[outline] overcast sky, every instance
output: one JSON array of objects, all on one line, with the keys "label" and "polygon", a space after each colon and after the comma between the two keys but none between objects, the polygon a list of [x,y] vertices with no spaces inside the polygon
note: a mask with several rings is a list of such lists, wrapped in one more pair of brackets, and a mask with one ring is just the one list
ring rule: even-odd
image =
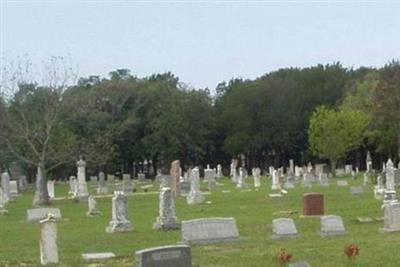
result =
[{"label": "overcast sky", "polygon": [[214,89],[219,82],[236,77],[254,78],[278,68],[294,66],[299,67],[331,63],[339,61],[346,67],[371,66],[381,66],[393,59],[400,59],[400,2],[329,2],[268,2],[256,1],[250,2],[228,1],[214,3],[210,1],[193,2],[73,1],[13,1],[1,0],[1,54],[8,59],[27,54],[35,61],[45,60],[52,56],[67,56],[78,66],[79,76],[98,75],[105,76],[112,70],[119,68],[130,68],[135,75],[142,77],[154,73],[170,71],[179,76],[180,80],[195,87]]}]

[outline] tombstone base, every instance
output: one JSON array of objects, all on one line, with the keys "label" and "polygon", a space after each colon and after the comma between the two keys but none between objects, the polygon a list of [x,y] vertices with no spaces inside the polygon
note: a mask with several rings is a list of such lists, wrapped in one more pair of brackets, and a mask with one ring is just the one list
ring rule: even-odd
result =
[{"label": "tombstone base", "polygon": [[388,228],[380,228],[379,231],[381,233],[389,233],[400,232],[400,228],[396,228],[392,229]]},{"label": "tombstone base", "polygon": [[86,216],[89,217],[93,217],[100,216],[103,214],[101,212],[97,211],[95,212],[86,212]]},{"label": "tombstone base", "polygon": [[157,221],[153,224],[153,229],[160,230],[179,230],[181,227],[181,223],[176,221],[174,222],[161,222],[157,217]]},{"label": "tombstone base", "polygon": [[320,232],[320,236],[325,237],[338,236],[345,235],[348,233],[345,231],[333,231],[335,232],[331,231],[333,232]]},{"label": "tombstone base", "polygon": [[290,239],[297,238],[298,236],[298,234],[272,234],[271,237],[272,240],[277,240]]},{"label": "tombstone base", "polygon": [[108,227],[106,227],[106,233],[113,233],[124,232],[128,232],[133,230],[133,228],[130,222],[128,221],[125,222],[111,221]]}]

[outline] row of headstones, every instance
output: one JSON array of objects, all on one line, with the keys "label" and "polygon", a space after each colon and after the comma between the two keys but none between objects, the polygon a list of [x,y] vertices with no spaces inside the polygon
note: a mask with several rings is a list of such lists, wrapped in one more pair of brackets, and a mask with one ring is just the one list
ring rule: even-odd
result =
[{"label": "row of headstones", "polygon": [[19,195],[20,191],[25,190],[28,183],[27,182],[26,176],[19,176],[18,180],[11,180],[10,176],[8,172],[4,172],[1,174],[0,189],[0,214],[4,214],[8,213],[7,209],[5,207],[7,203],[16,199]]}]

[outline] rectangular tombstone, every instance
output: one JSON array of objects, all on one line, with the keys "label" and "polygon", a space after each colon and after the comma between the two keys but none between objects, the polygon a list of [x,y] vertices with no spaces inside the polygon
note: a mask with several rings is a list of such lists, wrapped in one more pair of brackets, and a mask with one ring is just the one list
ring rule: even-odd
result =
[{"label": "rectangular tombstone", "polygon": [[192,267],[191,258],[191,248],[186,245],[177,245],[175,246],[167,246],[157,247],[140,250],[135,252],[135,266],[138,267]]},{"label": "rectangular tombstone", "polygon": [[362,186],[354,186],[350,188],[351,194],[354,195],[359,195],[364,193],[364,190]]},{"label": "rectangular tombstone", "polygon": [[112,258],[116,257],[115,256],[115,254],[111,252],[104,252],[102,253],[88,253],[82,254],[82,257],[83,259],[88,261],[93,260],[104,260]]},{"label": "rectangular tombstone", "polygon": [[111,174],[107,174],[107,182],[112,183],[116,182],[115,181],[115,175]]},{"label": "rectangular tombstone", "polygon": [[348,186],[348,182],[345,180],[338,180],[337,182],[337,186]]},{"label": "rectangular tombstone", "polygon": [[190,181],[182,181],[181,184],[181,195],[185,196],[186,195],[190,192]]},{"label": "rectangular tombstone", "polygon": [[9,190],[10,190],[9,192],[11,197],[15,197],[18,196],[18,186],[17,181],[11,180],[13,181],[9,181]]},{"label": "rectangular tombstone", "polygon": [[182,221],[182,243],[190,245],[194,245],[199,244],[199,245],[206,244],[218,243],[223,242],[230,242],[239,241],[240,239],[235,219],[233,218],[200,218],[202,219],[197,219],[185,221]]},{"label": "rectangular tombstone", "polygon": [[279,219],[274,219],[272,222],[272,239],[276,240],[281,239],[289,238],[293,238],[298,236],[298,233],[295,225],[293,219],[289,218],[277,218]]},{"label": "rectangular tombstone", "polygon": [[396,202],[392,202],[394,203],[389,203],[384,205],[384,228],[380,229],[381,232],[396,232],[400,231],[400,203]]},{"label": "rectangular tombstone", "polygon": [[90,181],[92,184],[96,184],[98,181],[98,177],[96,176],[90,176]]},{"label": "rectangular tombstone", "polygon": [[342,219],[340,216],[330,215],[326,215],[328,216],[322,216],[321,219],[321,231],[320,233],[322,237],[331,236],[342,235],[346,234],[346,233]]},{"label": "rectangular tombstone", "polygon": [[27,212],[27,221],[31,223],[36,223],[47,218],[49,213],[51,213],[54,217],[55,220],[60,220],[62,217],[60,210],[61,209],[55,208],[38,208],[34,209],[28,209]]},{"label": "rectangular tombstone", "polygon": [[336,169],[336,176],[344,176],[345,174],[345,170],[343,169]]},{"label": "rectangular tombstone", "polygon": [[350,164],[346,165],[345,166],[345,174],[351,174],[353,170],[353,166]]},{"label": "rectangular tombstone", "polygon": [[324,198],[323,194],[315,193],[307,193],[303,195],[303,215],[308,216],[324,215]]}]

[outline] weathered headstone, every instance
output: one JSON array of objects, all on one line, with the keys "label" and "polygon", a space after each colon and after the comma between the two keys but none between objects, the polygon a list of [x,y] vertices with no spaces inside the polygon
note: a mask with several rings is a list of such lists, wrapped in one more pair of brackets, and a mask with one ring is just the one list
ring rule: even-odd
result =
[{"label": "weathered headstone", "polygon": [[203,218],[186,221],[182,221],[182,243],[190,245],[194,245],[199,244],[199,245],[216,243],[226,242],[230,242],[239,241],[240,239],[235,219],[233,218]]},{"label": "weathered headstone", "polygon": [[56,220],[60,220],[62,217],[60,210],[61,209],[55,208],[37,208],[33,209],[28,209],[27,212],[27,222],[34,223],[36,223],[47,218],[48,214],[52,214],[52,218]]},{"label": "weathered headstone", "polygon": [[217,177],[215,178],[219,178],[218,179],[223,177],[222,169],[222,165],[220,164],[218,164],[217,167]]},{"label": "weathered headstone", "polygon": [[369,151],[367,152],[366,161],[366,169],[369,174],[372,170],[372,159]]},{"label": "weathered headstone", "polygon": [[260,177],[261,175],[261,169],[259,168],[254,168],[252,169],[252,173],[254,180],[254,186],[255,188],[259,188],[261,185]]},{"label": "weathered headstone", "polygon": [[279,190],[281,189],[279,179],[279,174],[277,170],[273,170],[272,175],[272,183],[271,190]]},{"label": "weathered headstone", "polygon": [[178,229],[180,228],[180,224],[177,219],[176,215],[174,198],[172,194],[172,190],[167,187],[165,187],[160,190],[159,201],[159,215],[156,220],[156,221],[153,226],[153,228],[157,229],[166,230],[171,230]]},{"label": "weathered headstone", "polygon": [[204,197],[200,190],[200,183],[199,170],[197,167],[192,170],[191,179],[191,186],[190,191],[187,197],[187,204],[196,204],[201,203],[204,201]]},{"label": "weathered headstone", "polygon": [[239,174],[238,181],[236,187],[237,188],[242,189],[246,189],[247,187],[247,185],[245,179],[246,175],[245,177],[245,172],[243,167],[240,167],[239,170]]},{"label": "weathered headstone", "polygon": [[125,195],[131,195],[133,192],[134,187],[131,178],[130,174],[123,174],[122,179],[123,177],[122,184],[122,191],[123,191]]},{"label": "weathered headstone", "polygon": [[58,258],[57,235],[57,228],[56,221],[53,217],[52,214],[48,214],[47,218],[40,221],[41,228],[40,245],[40,260],[42,265],[53,264],[58,263]]},{"label": "weathered headstone", "polygon": [[396,232],[400,231],[400,203],[398,202],[391,202],[384,205],[384,226],[380,231],[385,233],[386,232]]},{"label": "weathered headstone", "polygon": [[123,194],[124,193],[119,191],[115,191],[112,200],[112,218],[110,222],[109,221],[109,225],[106,229],[107,234],[108,233],[123,232],[127,232],[133,230],[133,225],[132,227],[131,223],[128,218],[127,197]]},{"label": "weathered headstone", "polygon": [[69,192],[70,194],[74,194],[75,191],[76,193],[77,188],[76,190],[77,185],[77,181],[75,176],[70,176],[69,179]]},{"label": "weathered headstone", "polygon": [[51,180],[47,181],[47,188],[49,197],[51,200],[55,198],[55,182],[54,180]]},{"label": "weathered headstone", "polygon": [[114,183],[115,181],[115,175],[113,174],[107,174],[107,182],[110,183]]},{"label": "weathered headstone", "polygon": [[115,254],[111,252],[103,252],[101,253],[86,253],[82,254],[82,258],[87,261],[95,260],[96,261],[101,260],[105,260],[110,259],[115,257]]},{"label": "weathered headstone", "polygon": [[87,216],[91,217],[102,214],[97,210],[97,202],[93,196],[89,196],[88,199],[88,210],[86,214]]},{"label": "weathered headstone", "polygon": [[353,171],[353,166],[351,164],[347,164],[346,166],[345,164],[345,174],[351,174]]},{"label": "weathered headstone", "polygon": [[394,169],[394,165],[390,158],[389,158],[386,164],[386,189],[390,191],[395,191],[395,178]]},{"label": "weathered headstone", "polygon": [[13,198],[17,197],[19,194],[18,190],[18,186],[17,181],[13,180],[9,182],[9,189],[10,197]]},{"label": "weathered headstone", "polygon": [[97,184],[98,182],[98,177],[96,176],[90,176],[90,182],[93,184]]},{"label": "weathered headstone", "polygon": [[279,239],[292,238],[297,237],[298,233],[295,225],[293,219],[289,218],[277,218],[279,219],[274,219],[272,222],[272,239],[277,240],[275,239]]},{"label": "weathered headstone", "polygon": [[325,173],[320,173],[319,176],[319,182],[321,186],[325,186],[323,187],[329,186],[329,182],[328,175]]},{"label": "weathered headstone", "polygon": [[10,177],[8,173],[9,172],[3,172],[1,175],[1,188],[2,186],[4,196],[7,202],[8,202],[11,196],[10,193]]},{"label": "weathered headstone", "polygon": [[190,246],[184,245],[177,245],[175,246],[167,246],[157,247],[140,250],[135,252],[135,266],[138,267],[192,267],[191,258],[191,250]]},{"label": "weathered headstone", "polygon": [[338,180],[337,182],[337,186],[348,186],[348,182],[345,180]]},{"label": "weathered headstone", "polygon": [[303,195],[303,215],[308,216],[319,216],[324,214],[324,198],[323,194],[317,193],[307,193]]},{"label": "weathered headstone", "polygon": [[100,194],[106,194],[108,193],[108,189],[107,184],[105,179],[105,175],[104,172],[99,172],[99,179],[97,189],[97,193]]},{"label": "weathered headstone", "polygon": [[6,201],[5,196],[3,192],[3,190],[0,186],[0,215],[5,214],[9,213],[8,212],[5,208],[5,204],[7,203],[7,199]]},{"label": "weathered headstone", "polygon": [[352,195],[359,195],[364,193],[364,190],[362,186],[352,186],[354,187],[350,187],[350,191]]},{"label": "weathered headstone", "polygon": [[180,161],[178,160],[176,160],[171,163],[170,174],[171,178],[171,188],[174,196],[179,196],[180,194]]},{"label": "weathered headstone", "polygon": [[326,215],[328,216],[322,216],[321,219],[321,231],[320,233],[322,237],[331,236],[342,235],[346,234],[346,233],[342,219],[340,216],[330,215]]},{"label": "weathered headstone", "polygon": [[82,158],[76,163],[78,171],[77,176],[77,183],[76,190],[74,193],[74,199],[78,201],[84,201],[86,202],[89,195],[87,187],[86,178],[86,163]]}]

